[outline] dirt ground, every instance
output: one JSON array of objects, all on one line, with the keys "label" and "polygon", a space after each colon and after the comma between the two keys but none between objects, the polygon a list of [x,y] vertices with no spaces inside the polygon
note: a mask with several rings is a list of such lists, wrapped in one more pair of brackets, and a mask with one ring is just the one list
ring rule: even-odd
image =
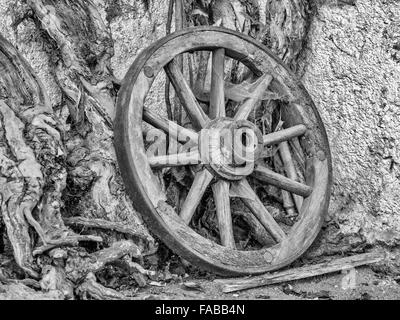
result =
[{"label": "dirt ground", "polygon": [[[349,273],[328,275],[316,278],[260,288],[235,293],[223,294],[220,284],[216,283],[213,276],[199,277],[187,276],[183,279],[167,282],[155,282],[141,289],[133,291],[127,290],[123,292],[134,299],[159,300],[265,300],[387,300],[400,300],[400,279],[376,273],[368,266]],[[36,300],[49,299],[61,299],[56,293],[42,293],[20,285],[13,284],[0,286],[0,300],[13,299],[32,299]]]},{"label": "dirt ground", "polygon": [[395,279],[377,274],[369,268],[356,269],[355,279],[355,283],[348,279],[348,275],[341,274],[329,275],[307,280],[297,281],[286,284],[276,285],[234,293],[224,294],[220,285],[210,279],[200,279],[186,278],[185,282],[193,282],[197,283],[201,286],[201,290],[190,290],[182,284],[177,283],[171,284],[161,288],[157,287],[152,287],[143,289],[154,297],[152,298],[182,299],[232,300],[240,299],[249,300],[300,300],[304,299],[315,300],[321,299],[344,300],[396,300],[400,299],[400,280],[398,284]]}]

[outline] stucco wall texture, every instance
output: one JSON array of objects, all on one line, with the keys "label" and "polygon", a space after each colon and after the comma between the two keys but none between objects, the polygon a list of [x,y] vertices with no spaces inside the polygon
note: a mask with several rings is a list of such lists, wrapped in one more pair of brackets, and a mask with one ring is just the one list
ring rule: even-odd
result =
[{"label": "stucco wall texture", "polygon": [[311,27],[308,44],[305,54],[303,81],[321,112],[329,136],[334,162],[334,184],[329,217],[340,226],[340,233],[357,235],[367,243],[380,242],[393,245],[400,242],[400,141],[400,2],[387,0],[358,0],[355,6],[340,6],[328,3],[320,7]]},{"label": "stucco wall texture", "polygon": [[[400,0],[358,0],[355,5],[338,6],[336,1],[327,1],[320,6],[311,26],[308,42],[302,57],[300,76],[320,111],[328,132],[334,161],[334,184],[328,220],[329,225],[335,224],[335,235],[356,237],[358,243],[395,245],[400,243],[400,168]],[[108,18],[115,43],[115,55],[113,59],[113,67],[117,78],[122,78],[140,51],[151,43],[165,35],[165,24],[167,12],[167,0],[150,1],[149,11],[145,12],[144,4],[140,1],[124,0],[119,8],[109,9],[113,1],[96,0],[105,19]],[[19,26],[16,33],[11,27],[11,12],[15,6],[13,0],[0,0],[0,32],[15,45],[33,67],[44,84],[55,108],[59,104],[61,95],[52,75],[47,56],[32,22],[26,21]],[[157,107],[163,104],[164,84],[161,78],[155,84],[152,106]]]}]

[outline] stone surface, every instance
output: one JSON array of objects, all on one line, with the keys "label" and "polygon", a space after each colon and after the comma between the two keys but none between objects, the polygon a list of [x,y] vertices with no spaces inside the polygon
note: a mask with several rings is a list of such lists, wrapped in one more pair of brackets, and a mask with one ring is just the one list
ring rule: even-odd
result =
[{"label": "stone surface", "polygon": [[305,54],[303,82],[311,94],[321,113],[327,129],[334,160],[334,185],[329,217],[340,225],[340,233],[347,235],[358,235],[368,243],[380,242],[393,245],[400,242],[400,172],[399,168],[400,160],[400,58],[399,44],[400,26],[400,2],[384,0],[358,0],[355,5],[338,6],[334,1],[328,1],[320,7],[311,27],[308,44]]}]

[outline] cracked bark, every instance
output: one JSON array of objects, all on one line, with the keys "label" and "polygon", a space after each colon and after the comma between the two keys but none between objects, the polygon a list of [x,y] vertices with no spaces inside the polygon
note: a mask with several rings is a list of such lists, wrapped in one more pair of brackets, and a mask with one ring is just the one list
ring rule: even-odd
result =
[{"label": "cracked bark", "polygon": [[33,227],[39,234],[43,243],[52,238],[61,237],[64,233],[68,233],[61,219],[60,211],[61,205],[61,192],[65,189],[66,171],[63,165],[64,157],[64,150],[60,133],[57,128],[58,124],[52,113],[52,109],[40,83],[34,74],[32,70],[16,51],[4,38],[0,36],[0,67],[1,71],[0,79],[0,206],[7,233],[13,248],[16,261],[31,277],[38,277],[38,273],[33,264],[31,241],[29,226]]},{"label": "cracked bark", "polygon": [[33,11],[37,24],[53,42],[53,53],[60,57],[55,67],[58,82],[63,93],[70,116],[69,123],[69,129],[65,134],[65,142],[67,156],[66,161],[68,173],[67,190],[64,194],[66,216],[80,216],[88,218],[97,218],[111,221],[128,223],[130,227],[145,235],[153,242],[145,227],[139,214],[134,210],[131,202],[125,192],[121,177],[117,167],[113,144],[112,124],[115,112],[115,102],[117,87],[110,65],[113,54],[113,42],[110,31],[102,19],[95,5],[90,1],[27,1]]},{"label": "cracked bark", "polygon": [[[142,251],[154,250],[155,243],[125,193],[121,178],[117,168],[113,146],[112,122],[114,115],[114,102],[117,90],[110,66],[110,60],[113,53],[113,44],[110,32],[93,3],[89,1],[27,1],[37,26],[43,32],[45,43],[52,48],[48,55],[58,57],[54,68],[58,83],[63,93],[65,103],[64,108],[68,108],[69,119],[58,119],[55,115],[43,87],[29,66],[10,43],[0,36],[0,142],[0,201],[1,215],[7,231],[8,239],[12,246],[17,264],[32,278],[42,278],[41,284],[44,291],[58,290],[69,298],[71,290],[68,281],[73,277],[73,273],[64,273],[64,262],[58,268],[50,267],[57,259],[51,256],[50,263],[33,258],[55,248],[68,246],[79,247],[79,241],[102,241],[102,237],[77,235],[65,226],[61,215],[104,219],[113,223],[121,221],[142,236],[137,247],[132,241],[116,242],[115,236],[105,237],[104,244],[112,246],[88,256],[92,264],[81,263],[82,256],[68,253],[63,259],[76,267],[74,271],[84,276],[103,268],[106,264],[127,256],[140,256]],[[35,231],[39,239],[32,233],[31,228]]]}]

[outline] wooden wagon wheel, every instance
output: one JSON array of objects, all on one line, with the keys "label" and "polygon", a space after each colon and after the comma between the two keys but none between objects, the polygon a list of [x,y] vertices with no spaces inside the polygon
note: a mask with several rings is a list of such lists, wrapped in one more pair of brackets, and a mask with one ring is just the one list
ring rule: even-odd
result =
[{"label": "wooden wagon wheel", "polygon": [[[119,165],[128,191],[138,211],[142,213],[150,228],[173,250],[194,264],[223,275],[259,274],[284,267],[303,254],[312,243],[320,230],[329,202],[331,182],[331,155],[325,130],[320,117],[308,93],[292,73],[265,47],[248,36],[224,28],[208,27],[186,29],[170,35],[156,42],[140,54],[127,73],[118,97],[115,131],[115,143]],[[199,101],[173,59],[183,53],[192,53],[199,51],[212,51],[212,74],[208,113]],[[162,70],[166,72],[191,122],[190,126],[183,127],[144,107],[146,98],[155,78]],[[271,244],[251,250],[238,249],[233,228],[231,206],[233,199],[241,199],[254,219],[255,227],[262,228],[270,236]],[[158,173],[165,168],[180,165],[193,170],[193,182],[185,200],[179,210],[175,210],[169,203]],[[179,140],[183,144],[189,140],[193,142],[189,151],[181,151],[176,155],[147,156],[143,136],[143,121]],[[243,64],[252,72],[253,80],[248,87],[250,91],[248,97],[229,115],[226,111],[226,102],[239,91],[239,86],[224,83],[224,63],[228,59],[233,59]],[[236,162],[224,154],[222,139],[204,139],[204,132],[210,131],[217,135],[224,130],[241,130],[246,133],[242,140],[244,146],[254,145],[253,151],[254,161],[244,158],[250,163]],[[196,210],[206,193],[214,196],[214,200],[220,240],[213,241],[201,235],[190,226],[190,221],[199,214]],[[279,96],[279,122],[272,132],[261,134],[260,125],[247,120],[259,101]],[[268,189],[281,190],[282,196],[279,200],[289,213],[296,212],[292,227],[279,222],[264,205],[262,193]],[[261,180],[261,190],[255,191],[252,185]],[[208,156],[208,162],[202,161],[206,152]],[[272,157],[276,166],[270,165]]]}]

